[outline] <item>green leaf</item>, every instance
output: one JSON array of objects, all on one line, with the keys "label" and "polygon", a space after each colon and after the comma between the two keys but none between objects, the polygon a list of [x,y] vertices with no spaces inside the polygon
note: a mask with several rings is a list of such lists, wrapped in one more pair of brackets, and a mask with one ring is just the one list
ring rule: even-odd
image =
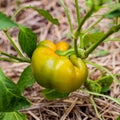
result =
[{"label": "green leaf", "polygon": [[100,84],[102,89],[101,88],[101,93],[105,93],[110,90],[110,86],[113,82],[113,78],[110,76],[104,76],[95,81],[99,84]]},{"label": "green leaf", "polygon": [[0,30],[6,30],[13,27],[18,27],[17,23],[16,23],[9,18],[9,17],[4,14],[5,13],[0,12]]},{"label": "green leaf", "polygon": [[110,18],[120,17],[120,4],[115,4],[115,6],[113,6],[113,8],[110,12],[105,15],[105,17]]},{"label": "green leaf", "polygon": [[[97,6],[100,6],[105,3],[111,2],[111,0],[94,0],[94,4]],[[92,4],[92,0],[86,0],[86,4],[87,6],[91,6]]]},{"label": "green leaf", "polygon": [[5,76],[1,69],[0,70],[0,112],[12,112],[18,110],[19,110],[29,107],[30,105],[29,101],[25,98],[26,97],[21,96],[21,93],[17,85],[12,81]]},{"label": "green leaf", "polygon": [[120,120],[120,115],[119,115],[116,120]]},{"label": "green leaf", "polygon": [[31,58],[33,52],[36,47],[37,43],[37,35],[29,28],[25,28],[27,27],[20,26],[20,30],[18,36],[18,40],[22,50],[24,51],[22,52],[24,52]]},{"label": "green leaf", "polygon": [[[95,11],[99,10],[104,3],[105,0],[94,0],[95,7]],[[86,0],[86,5],[91,7],[93,3],[93,0]]]},{"label": "green leaf", "polygon": [[85,48],[96,42],[104,36],[104,33],[102,32],[94,32],[96,33],[86,34],[83,39],[83,43]]},{"label": "green leaf", "polygon": [[85,87],[89,90],[93,92],[100,93],[101,91],[101,86],[95,81],[91,80],[87,80],[85,83]]},{"label": "green leaf", "polygon": [[30,65],[26,67],[22,73],[19,80],[17,84],[19,88],[21,91],[22,93],[26,87],[30,87],[34,84],[35,80],[33,75],[32,72],[31,65]]},{"label": "green leaf", "polygon": [[54,89],[46,89],[42,91],[42,92],[46,99],[47,98],[49,100],[53,100],[59,98],[64,98],[68,97],[69,94],[68,93],[64,93],[64,94],[58,92]]},{"label": "green leaf", "polygon": [[22,114],[19,112],[4,112],[6,113],[1,113],[0,116],[0,120],[27,120],[27,117],[23,114]]},{"label": "green leaf", "polygon": [[54,24],[58,25],[59,24],[58,19],[52,17],[52,15],[47,11],[43,9],[38,9],[35,7],[30,7],[35,10],[41,15],[47,19],[49,21]]},{"label": "green leaf", "polygon": [[104,76],[98,79],[93,81],[94,80],[87,80],[85,84],[86,88],[91,91],[93,92],[100,93],[105,93],[109,91],[110,89],[110,85],[112,84],[113,80],[114,79],[110,76]]},{"label": "green leaf", "polygon": [[86,0],[86,5],[88,6],[92,6],[92,0]]}]

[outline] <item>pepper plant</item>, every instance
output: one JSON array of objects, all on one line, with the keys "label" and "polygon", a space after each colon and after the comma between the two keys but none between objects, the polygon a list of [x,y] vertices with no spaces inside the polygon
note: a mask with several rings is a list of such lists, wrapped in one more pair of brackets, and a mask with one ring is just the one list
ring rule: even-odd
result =
[{"label": "pepper plant", "polygon": [[[86,0],[87,9],[85,15],[81,18],[81,12],[78,4],[78,0],[74,0],[75,4],[77,19],[78,25],[77,23],[77,28],[73,29],[73,26],[69,12],[69,11],[65,5],[63,0],[58,0],[58,1],[64,9],[66,16],[67,16],[70,29],[69,36],[73,44],[67,49],[63,50],[63,44],[59,49],[55,49],[54,54],[51,50],[51,44],[55,47],[54,43],[47,44],[40,42],[38,45],[37,40],[37,35],[29,28],[25,26],[21,25],[14,21],[16,17],[22,10],[27,9],[31,9],[36,11],[40,15],[46,18],[50,22],[55,25],[59,25],[59,21],[51,15],[48,11],[31,6],[26,6],[19,8],[11,18],[7,16],[2,12],[0,12],[0,30],[4,32],[11,44],[17,52],[18,57],[14,56],[3,51],[0,51],[0,60],[5,61],[18,63],[23,62],[30,63],[23,71],[17,83],[15,83],[10,79],[3,73],[2,69],[0,69],[0,120],[5,120],[9,118],[12,120],[27,120],[26,116],[20,113],[20,110],[28,108],[31,104],[30,100],[26,99],[22,94],[27,87],[32,87],[36,81],[41,85],[46,88],[42,93],[46,98],[50,100],[60,98],[64,98],[68,96],[71,92],[77,89],[82,85],[84,85],[84,89],[81,90],[95,96],[102,96],[112,100],[120,105],[120,99],[110,97],[104,94],[110,89],[110,86],[114,80],[120,84],[118,79],[117,79],[116,75],[112,74],[109,70],[97,64],[90,61],[88,56],[93,53],[96,49],[102,43],[106,40],[109,41],[108,37],[120,29],[120,25],[118,19],[120,15],[120,11],[119,7],[120,7],[119,1],[105,0]],[[41,70],[44,66],[50,67],[52,60],[53,60],[52,56],[60,56],[61,61],[56,61],[56,69],[58,63],[66,63],[67,65],[63,67],[66,71],[63,73],[61,73],[61,67],[56,73],[56,70],[52,68],[52,72],[55,72],[56,78],[51,78],[55,82],[49,82],[51,76],[46,77],[46,75],[50,75],[51,69],[43,69],[44,73],[36,71],[36,69]],[[88,64],[92,65],[101,71],[102,75],[99,79],[92,81],[87,74],[88,68],[82,67],[81,72],[85,71],[85,76],[80,77],[82,76],[77,73],[80,73],[80,69],[77,69],[78,66],[81,67],[81,63],[85,67],[87,63]],[[68,76],[65,76],[66,79],[75,81],[73,77],[76,74],[78,80],[79,86],[71,88],[72,81],[71,83],[67,82],[64,84],[68,87],[63,86],[64,80],[62,84],[60,81],[61,86],[57,85],[59,79],[58,72],[62,76],[64,76],[67,70],[68,66],[72,66],[73,67],[69,67],[69,70],[77,71],[72,77],[72,79]],[[105,18],[112,19],[113,21],[112,27],[105,33],[103,32],[94,32],[95,26]],[[87,21],[90,17],[94,16],[94,13],[98,13],[103,7],[108,7],[112,8],[105,13],[100,15],[100,18],[86,29],[84,31],[83,26]],[[13,29],[14,28],[19,28],[18,38],[18,42],[20,46],[21,50],[19,49],[9,33],[9,29]],[[99,119],[101,119],[100,115],[99,115],[92,97],[91,96],[91,101],[93,104],[97,115]],[[46,79],[46,80],[41,81],[41,76]],[[39,66],[35,67],[36,65],[36,61]],[[44,61],[49,60],[47,59],[51,59],[45,63]],[[83,81],[79,83],[79,79]],[[32,62],[32,67],[30,66]],[[47,56],[44,56],[45,53]],[[35,73],[34,71],[35,68]]]}]

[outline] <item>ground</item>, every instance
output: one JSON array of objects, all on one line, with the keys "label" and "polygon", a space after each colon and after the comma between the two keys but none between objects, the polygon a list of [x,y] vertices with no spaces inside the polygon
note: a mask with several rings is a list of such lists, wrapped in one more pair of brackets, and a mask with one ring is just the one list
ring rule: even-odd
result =
[{"label": "ground", "polygon": [[[32,106],[30,108],[20,111],[26,114],[29,120],[99,120],[98,116],[95,111],[94,107],[92,103],[92,97],[95,102],[100,115],[103,120],[115,120],[120,114],[120,106],[111,100],[105,97],[96,97],[89,94],[80,90],[78,90],[70,94],[69,98],[50,101],[45,99],[41,94],[42,89],[36,82],[33,87],[25,89],[24,95],[32,102]],[[18,8],[22,6],[30,5],[35,6],[39,8],[48,10],[53,16],[59,19],[60,23],[58,26],[53,25],[42,17],[38,15],[35,11],[28,9],[23,11],[17,16],[16,20],[19,24],[23,24],[33,29],[33,30],[38,36],[38,41],[45,39],[49,39],[56,42],[62,40],[67,41],[71,40],[65,36],[69,36],[69,28],[66,16],[65,15],[64,10],[56,0],[51,1],[49,0],[5,0],[7,1],[1,0],[0,3],[0,10],[7,14],[10,18]],[[96,52],[89,56],[89,59],[94,62],[105,67],[109,70],[114,74],[120,74],[120,42],[116,41],[112,42],[106,42],[97,48]],[[25,63],[11,63],[3,61],[0,61],[0,66],[8,77],[12,79],[16,82],[24,68],[29,64]],[[13,55],[17,55],[15,51],[7,39],[2,31],[0,31],[0,50],[9,53]],[[77,25],[75,13],[74,2],[73,0],[66,0],[65,2],[67,6],[71,9],[69,9],[71,16],[71,20],[74,25],[75,29]],[[119,91],[120,91],[120,87],[117,82],[113,82],[110,90],[107,94],[111,96],[111,97],[120,98]],[[90,65],[88,65],[89,70],[94,70],[94,72],[90,72],[90,78],[94,79],[100,76],[100,72]],[[97,26],[104,31],[108,28],[110,24],[110,20],[105,19]],[[17,38],[18,30],[16,29],[12,29],[9,31],[13,39],[17,42]],[[82,9],[82,14],[84,15],[85,4],[83,0],[79,0],[79,5]],[[87,22],[84,26],[85,29],[97,19],[93,18]],[[97,54],[101,50],[105,50],[109,51],[109,54],[101,55]],[[118,39],[120,34],[115,34],[110,38],[114,38],[116,35]]]}]

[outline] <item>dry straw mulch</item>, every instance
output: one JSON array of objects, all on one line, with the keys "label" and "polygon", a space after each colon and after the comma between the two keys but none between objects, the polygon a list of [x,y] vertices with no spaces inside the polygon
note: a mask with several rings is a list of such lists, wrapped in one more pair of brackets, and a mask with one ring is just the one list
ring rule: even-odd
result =
[{"label": "dry straw mulch", "polygon": [[[92,96],[80,90],[73,92],[69,97],[69,98],[51,101],[46,100],[41,94],[41,92],[42,88],[36,84],[31,88],[27,88],[24,94],[32,103],[31,107],[25,110],[20,111],[24,113],[28,116],[28,120],[97,120],[99,119],[95,112],[93,105],[91,102]],[[32,28],[37,34],[38,36],[38,40],[49,39],[53,40],[54,41],[64,40],[68,40],[65,36],[68,34],[69,30],[68,22],[63,9],[57,1],[58,0],[22,0],[18,1],[21,2],[19,5],[17,4],[18,0],[1,0],[0,3],[0,10],[7,14],[7,15],[11,16],[14,14],[15,10],[22,6],[30,5],[45,9],[49,11],[53,16],[58,18],[60,22],[61,23],[57,26],[53,25],[46,20],[42,17],[38,15],[35,11],[28,9],[23,11],[17,16],[16,20],[19,24],[23,24],[27,26]],[[91,55],[90,55],[89,59],[94,62],[99,64],[107,68],[115,74],[120,74],[120,42],[106,42],[97,48],[97,50],[108,50],[109,54],[106,55],[101,57],[96,57],[95,53]],[[104,97],[93,97],[100,115],[103,120],[116,120],[117,116],[120,115],[120,106],[115,103],[111,100],[108,99]],[[0,67],[2,67],[7,76],[11,78],[16,82],[19,78],[20,74],[27,65],[26,63],[20,63],[20,64],[4,62],[5,61],[0,61]],[[10,54],[17,55],[13,48],[8,41],[3,32],[0,31],[0,50],[5,51]],[[77,25],[75,13],[74,1],[72,0],[65,0],[65,4],[68,6],[70,14],[71,14],[71,20],[74,25],[74,29]],[[112,85],[110,90],[108,94],[113,97],[120,98],[120,87],[115,81]],[[97,26],[104,31],[108,28],[110,24],[110,20],[104,20]],[[11,35],[16,42],[17,44],[17,36],[18,30],[16,29],[11,29],[10,32]],[[85,12],[85,5],[84,0],[79,0],[79,4],[82,9],[81,10],[83,16]],[[95,21],[97,20],[94,17],[86,23],[84,27],[85,28],[86,28]],[[94,79],[97,77],[100,75],[99,71],[95,70],[95,72],[89,75]],[[90,70],[94,68],[92,66],[88,66]],[[119,33],[117,36],[119,37]],[[114,34],[112,37],[114,38]]]}]

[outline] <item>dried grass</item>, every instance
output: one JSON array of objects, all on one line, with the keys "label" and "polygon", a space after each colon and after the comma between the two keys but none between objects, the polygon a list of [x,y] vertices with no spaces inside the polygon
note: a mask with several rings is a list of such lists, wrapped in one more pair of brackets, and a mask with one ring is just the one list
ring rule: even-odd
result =
[{"label": "dried grass", "polygon": [[[60,99],[52,101],[50,101],[46,100],[41,94],[41,90],[44,88],[42,88],[36,84],[31,88],[27,88],[24,94],[32,103],[31,107],[25,110],[20,111],[24,113],[28,116],[28,120],[97,120],[99,119],[96,115],[95,111],[92,104],[91,103],[90,99],[90,95],[83,92],[79,90],[74,92],[66,99]],[[59,26],[55,26],[50,23],[42,17],[37,15],[37,13],[33,11],[28,9],[23,11],[17,16],[16,21],[21,24],[27,25],[27,26],[32,28],[37,34],[38,36],[38,40],[49,39],[53,40],[54,41],[65,40],[69,40],[65,37],[69,30],[68,23],[66,18],[64,12],[63,8],[57,3],[57,0],[49,1],[51,0],[22,0],[19,2],[21,2],[20,6],[31,5],[48,10],[53,16],[59,18],[60,22]],[[97,50],[109,50],[110,53],[108,55],[100,57],[95,57],[91,55],[89,58],[92,61],[101,65],[102,65],[110,70],[115,74],[120,74],[120,42],[108,42],[99,46]],[[103,97],[94,97],[94,100],[96,104],[96,106],[103,120],[115,120],[118,115],[120,115],[120,108],[117,104],[110,100]],[[0,61],[0,67],[2,67],[7,76],[11,78],[16,82],[17,81],[20,74],[27,65],[28,64],[22,63],[20,64],[4,62]],[[17,0],[5,0],[7,1],[1,0],[0,3],[0,7],[1,11],[5,12],[7,15],[12,16],[14,12],[19,6],[16,5]],[[0,50],[5,51],[10,54],[17,55],[13,48],[7,40],[3,32],[0,31]],[[75,14],[74,1],[70,0],[66,0],[65,2],[68,7],[70,8],[69,10],[71,15],[71,19],[75,28],[77,25],[76,18]],[[120,93],[120,86],[115,82],[111,85],[111,89],[109,93],[109,95],[113,97],[120,98],[119,91]],[[108,26],[109,21],[108,20],[104,20],[99,25],[100,28],[106,30],[106,29],[109,25]],[[14,29],[9,31],[15,41],[17,41],[17,37],[18,30]],[[82,12],[84,16],[84,0],[79,0],[79,4],[82,9]],[[93,74],[92,72],[91,77],[94,79],[100,75],[101,74],[97,71]],[[90,24],[96,20],[94,17],[93,19],[88,21],[85,25],[84,27],[87,28]],[[89,65],[89,69],[93,69],[93,67]]]}]

